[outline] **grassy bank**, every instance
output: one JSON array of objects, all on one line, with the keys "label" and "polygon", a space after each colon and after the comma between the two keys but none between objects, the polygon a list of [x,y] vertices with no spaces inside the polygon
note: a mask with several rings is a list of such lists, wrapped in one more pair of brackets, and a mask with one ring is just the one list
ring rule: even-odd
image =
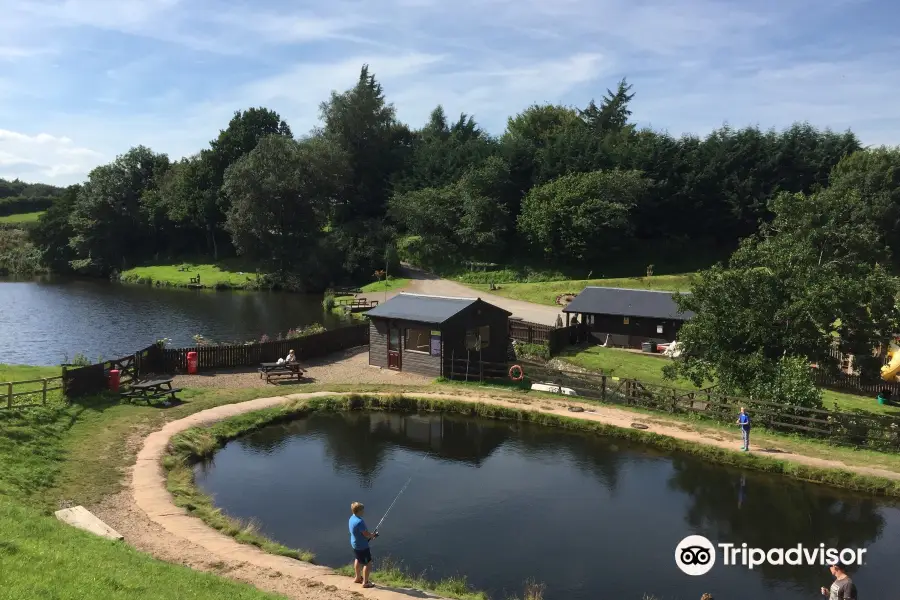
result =
[{"label": "grassy bank", "polygon": [[123,271],[120,276],[120,280],[127,283],[168,286],[175,287],[191,287],[191,279],[200,276],[199,287],[213,289],[256,289],[260,286],[258,274],[254,271],[246,271],[245,267],[234,261],[221,261],[217,263],[208,263],[204,264],[184,263],[138,267]]},{"label": "grassy bank", "polygon": [[[388,276],[387,281],[378,281],[372,282],[360,287],[361,293],[371,295],[370,300],[377,299],[377,293],[392,292],[404,288],[409,284],[410,280],[406,278],[396,278]],[[349,298],[353,296],[336,296],[336,298]]]},{"label": "grassy bank", "polygon": [[4,598],[51,598],[62,600],[101,598],[108,600],[169,600],[175,598],[190,598],[194,600],[218,600],[222,598],[237,600],[274,600],[282,597],[262,592],[250,586],[153,559],[121,542],[112,542],[81,531],[19,504],[0,498],[0,564],[9,577],[2,577]]},{"label": "grassy bank", "polygon": [[[679,379],[674,382],[664,379],[662,369],[670,360],[660,355],[651,355],[614,348],[604,348],[600,346],[569,350],[558,357],[562,360],[592,371],[601,371],[609,376],[633,379],[648,383],[680,387],[690,389],[695,387],[690,381]],[[900,407],[885,405],[879,405],[875,398],[823,389],[823,401],[826,407],[831,408],[835,405],[841,410],[863,410],[873,413],[900,416]]]},{"label": "grassy bank", "polygon": [[496,290],[490,291],[490,281],[480,283],[462,282],[474,289],[513,299],[547,305],[556,305],[556,297],[562,294],[572,293],[577,294],[588,286],[614,287],[668,291],[689,291],[693,273],[686,274],[610,279],[564,280],[527,283],[499,283]]},{"label": "grassy bank", "polygon": [[27,224],[36,223],[44,212],[45,211],[37,211],[39,212],[22,213],[3,216],[0,216],[0,224]]},{"label": "grassy bank", "polygon": [[[484,592],[472,590],[465,576],[447,578],[437,581],[432,581],[422,576],[413,575],[400,563],[388,558],[378,560],[375,570],[371,575],[371,580],[375,583],[389,587],[408,588],[429,591],[442,596],[462,600],[488,600],[488,596]],[[335,569],[336,573],[350,577],[356,576],[352,564]]]}]

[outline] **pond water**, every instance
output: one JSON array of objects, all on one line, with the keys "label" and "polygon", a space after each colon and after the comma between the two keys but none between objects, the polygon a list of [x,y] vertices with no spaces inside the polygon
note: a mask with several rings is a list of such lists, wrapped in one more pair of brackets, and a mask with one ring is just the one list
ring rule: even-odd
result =
[{"label": "pond water", "polygon": [[101,356],[105,359],[123,356],[150,345],[159,338],[169,337],[175,346],[193,346],[193,335],[200,334],[211,340],[248,340],[319,322],[325,326],[335,325],[338,318],[323,313],[320,295],[262,292],[196,290],[128,285],[96,280],[50,280],[21,282],[0,281],[0,363],[47,365],[59,364],[81,352],[93,361]]},{"label": "pond water", "polygon": [[706,576],[683,575],[674,562],[675,547],[687,535],[700,534],[717,543],[737,543],[765,549],[808,546],[867,548],[866,564],[853,574],[862,598],[885,598],[897,586],[893,568],[900,563],[900,507],[893,503],[758,473],[726,469],[683,455],[670,455],[607,438],[530,425],[430,414],[349,413],[323,414],[267,428],[229,443],[208,463],[197,466],[197,482],[228,514],[258,521],[262,533],[287,545],[315,551],[318,563],[336,567],[351,562],[347,525],[351,501],[365,502],[367,524],[373,529],[410,475],[413,479],[381,526],[382,536],[372,544],[375,560],[388,556],[433,579],[464,573],[472,585],[500,599],[520,591],[529,577],[546,584],[546,600],[641,599],[646,592],[662,599],[698,600],[705,591],[722,600],[770,598],[808,600],[833,581],[826,566],[765,566],[752,569],[717,564]]}]

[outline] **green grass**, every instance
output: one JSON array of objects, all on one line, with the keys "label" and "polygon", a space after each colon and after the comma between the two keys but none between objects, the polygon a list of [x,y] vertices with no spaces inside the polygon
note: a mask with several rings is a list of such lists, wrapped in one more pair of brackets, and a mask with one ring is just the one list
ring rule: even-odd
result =
[{"label": "green grass", "polygon": [[388,291],[393,291],[404,288],[408,285],[410,280],[405,278],[394,278],[389,276],[386,285],[384,281],[378,281],[367,284],[360,288],[363,293],[372,293]]},{"label": "green grass", "polygon": [[649,278],[645,277],[610,279],[568,280],[526,283],[504,283],[498,284],[498,289],[491,292],[489,283],[464,283],[469,287],[507,298],[546,305],[556,305],[557,295],[569,293],[579,294],[586,286],[614,287],[669,291],[689,291],[693,273],[674,275],[656,275]]},{"label": "green grass", "polygon": [[120,280],[129,283],[159,284],[180,287],[185,287],[189,285],[192,277],[200,276],[200,285],[205,288],[256,288],[257,275],[255,270],[247,270],[236,261],[221,261],[217,263],[183,263],[137,267],[122,272]]},{"label": "green grass", "polygon": [[[57,377],[61,375],[61,367],[52,367],[13,365],[0,364],[0,409],[6,408],[8,404],[8,397],[9,387],[4,383],[11,382],[30,381],[31,383],[13,385],[12,392],[17,395],[12,400],[14,406],[37,404],[43,402],[43,383],[35,380],[44,378]],[[47,394],[47,404],[56,404],[61,402],[62,398],[61,390],[50,389]],[[48,388],[57,388],[61,386],[61,379],[47,382]],[[28,395],[19,395],[18,394],[33,392]]]},{"label": "green grass", "polygon": [[[384,558],[375,564],[375,568],[370,577],[373,582],[386,587],[407,588],[430,591],[442,596],[462,600],[488,600],[488,596],[483,592],[471,589],[465,576],[450,577],[437,581],[428,580],[424,574],[417,576],[412,574],[399,562],[394,561],[389,558]],[[350,577],[355,577],[353,564],[334,569],[336,573]]]},{"label": "green grass", "polygon": [[0,498],[0,563],[6,576],[0,576],[3,583],[3,597],[20,599],[43,598],[58,600],[81,600],[89,598],[102,598],[106,600],[168,600],[176,598],[189,598],[193,600],[274,600],[281,597],[259,591],[250,586],[156,560],[133,549],[124,543],[106,540],[63,524],[52,517],[42,515],[36,511]]},{"label": "green grass", "polygon": [[45,211],[37,211],[39,212],[23,213],[4,216],[0,216],[0,224],[18,224],[33,223],[37,222],[40,217]]},{"label": "green grass", "polygon": [[[662,369],[670,360],[660,355],[651,355],[614,348],[604,348],[600,346],[571,350],[564,353],[558,358],[580,367],[594,371],[602,371],[608,376],[633,379],[648,383],[684,388],[695,388],[690,381],[679,379],[673,382],[664,378]],[[874,398],[829,390],[823,390],[823,400],[825,407],[830,409],[836,404],[839,410],[863,410],[873,413],[900,416],[900,410],[895,406],[879,405]],[[706,387],[713,384],[707,382]]]}]

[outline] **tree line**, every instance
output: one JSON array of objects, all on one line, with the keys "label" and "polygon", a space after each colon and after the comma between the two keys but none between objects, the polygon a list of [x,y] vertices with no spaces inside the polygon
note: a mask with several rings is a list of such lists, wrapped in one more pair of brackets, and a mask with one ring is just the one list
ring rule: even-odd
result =
[{"label": "tree line", "polygon": [[[441,270],[468,260],[575,267],[598,272],[646,247],[660,257],[701,248],[708,265],[724,257],[773,217],[767,203],[781,192],[808,194],[828,186],[830,174],[843,157],[860,155],[861,144],[852,132],[837,133],[798,123],[784,131],[723,127],[702,138],[637,128],[630,120],[633,90],[626,80],[583,108],[536,104],[509,118],[504,133],[492,137],[469,114],[450,119],[439,105],[419,130],[400,122],[373,74],[364,66],[354,87],[333,94],[320,105],[321,125],[299,138],[276,112],[262,107],[236,112],[226,128],[195,155],[175,161],[142,145],[91,171],[85,183],[65,189],[30,234],[46,269],[104,276],[140,264],[201,255],[214,259],[242,256],[283,285],[312,290],[343,281],[356,282],[399,258]],[[900,236],[900,216],[890,213],[882,221]]]}]

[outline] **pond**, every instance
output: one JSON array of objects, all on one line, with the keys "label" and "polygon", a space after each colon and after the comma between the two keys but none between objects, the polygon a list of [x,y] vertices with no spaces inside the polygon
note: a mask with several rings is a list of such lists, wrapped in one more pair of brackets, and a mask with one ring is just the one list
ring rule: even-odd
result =
[{"label": "pond", "polygon": [[339,318],[323,313],[320,295],[267,292],[196,290],[129,285],[96,280],[61,280],[18,282],[0,281],[0,363],[44,365],[59,364],[81,352],[94,362],[100,355],[105,359],[116,358],[146,347],[159,338],[169,337],[175,346],[192,346],[194,335],[201,334],[209,339],[222,341],[255,339],[264,334],[273,335],[317,322],[327,326],[335,325]]},{"label": "pond", "polygon": [[314,551],[320,564],[339,567],[352,561],[347,528],[351,501],[365,502],[367,523],[373,529],[409,477],[413,479],[385,520],[372,550],[376,560],[389,556],[416,573],[426,572],[431,580],[464,573],[472,585],[500,599],[520,591],[530,577],[547,585],[545,600],[641,599],[645,593],[667,600],[680,598],[696,600],[706,591],[718,599],[745,600],[769,597],[781,600],[809,600],[833,580],[825,566],[765,566],[753,568],[716,565],[708,574],[696,578],[683,574],[674,563],[675,547],[687,535],[704,535],[715,543],[745,543],[762,549],[804,547],[867,548],[866,564],[853,574],[862,598],[882,597],[897,584],[892,568],[900,562],[900,505],[775,476],[718,467],[684,454],[666,455],[646,447],[592,435],[530,425],[435,414],[346,413],[321,415],[267,428],[227,444],[209,463],[197,466],[197,482],[229,515],[257,521],[263,534],[286,545]]}]

